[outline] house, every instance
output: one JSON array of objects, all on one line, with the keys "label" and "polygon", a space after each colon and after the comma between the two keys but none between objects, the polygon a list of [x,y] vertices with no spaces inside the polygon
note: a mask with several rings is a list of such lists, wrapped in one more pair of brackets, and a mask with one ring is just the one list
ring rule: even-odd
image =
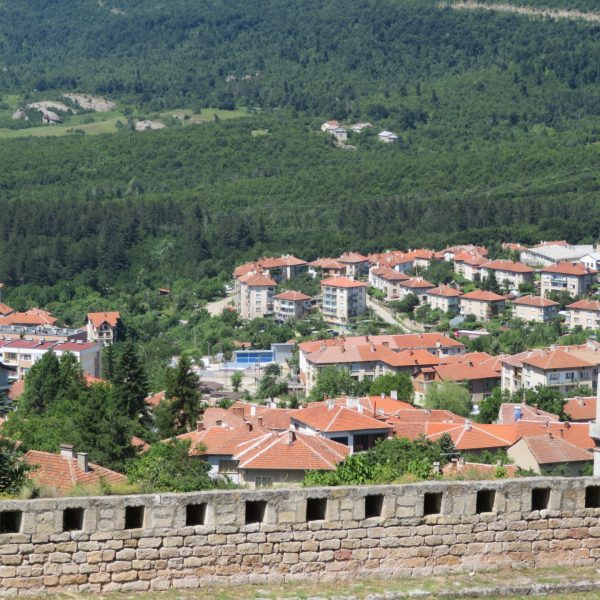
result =
[{"label": "house", "polygon": [[334,131],[342,127],[341,123],[340,123],[336,120],[330,120],[323,123],[320,128],[322,132],[329,132]]},{"label": "house", "polygon": [[473,256],[474,255],[483,257],[487,256],[488,252],[486,248],[482,246],[478,246],[471,244],[465,244],[463,245],[457,245],[445,248],[435,253],[434,258],[441,261],[453,261],[455,262],[459,254],[465,254]]},{"label": "house", "polygon": [[239,285],[236,294],[236,307],[240,316],[244,319],[253,319],[267,316],[273,314],[273,307],[276,282],[268,276],[258,272],[251,272],[238,278]]},{"label": "house", "polygon": [[33,308],[23,312],[12,312],[5,316],[0,317],[0,326],[42,326],[46,325],[53,326],[58,321],[50,313],[38,308]]},{"label": "house", "polygon": [[273,311],[274,319],[278,321],[283,322],[290,320],[296,320],[301,318],[310,311],[312,304],[312,298],[309,296],[298,291],[289,290],[278,294],[273,297]]},{"label": "house", "polygon": [[348,265],[332,258],[321,258],[308,263],[308,274],[315,278],[325,278],[348,275]]},{"label": "house", "polygon": [[533,277],[534,269],[531,267],[522,263],[509,260],[494,260],[481,265],[480,270],[480,276],[483,281],[493,272],[498,283],[510,289],[518,289],[520,285],[533,284]]},{"label": "house", "polygon": [[12,381],[23,378],[34,363],[41,359],[44,354],[51,350],[60,358],[64,353],[71,353],[79,363],[84,375],[90,375],[94,377],[101,377],[101,345],[96,343],[84,342],[80,340],[64,342],[58,341],[41,341],[20,339],[18,340],[0,341],[0,360],[5,366],[15,369],[10,377]]},{"label": "house", "polygon": [[299,433],[309,435],[318,435],[326,439],[334,441],[348,447],[350,454],[372,448],[378,440],[387,438],[392,431],[392,427],[379,420],[361,413],[360,408],[356,411],[337,405],[333,399],[320,403],[311,403],[305,408],[290,411],[292,428]]},{"label": "house", "polygon": [[541,295],[546,297],[549,293],[556,292],[566,292],[572,297],[584,295],[589,291],[591,287],[597,280],[597,272],[586,267],[580,263],[561,262],[556,264],[544,267],[540,269],[541,279]]},{"label": "house", "polygon": [[415,403],[422,404],[429,388],[433,383],[453,382],[465,384],[471,397],[472,402],[476,404],[490,395],[495,387],[500,387],[501,374],[493,365],[484,361],[466,361],[453,361],[448,364],[441,364],[421,369],[414,378],[415,398]]},{"label": "house", "polygon": [[88,342],[98,342],[105,346],[109,345],[119,340],[119,331],[122,326],[120,312],[104,312],[88,313],[86,318],[87,338]]},{"label": "house", "polygon": [[322,310],[324,321],[331,324],[340,325],[347,325],[352,319],[361,315],[366,312],[366,290],[368,286],[364,283],[356,281],[347,277],[335,277],[321,281],[322,301]]},{"label": "house", "polygon": [[420,303],[426,303],[427,299],[427,291],[434,288],[434,285],[421,277],[414,277],[398,282],[398,289],[400,298],[404,298],[413,293],[418,299]]},{"label": "house", "polygon": [[295,484],[300,484],[309,470],[331,471],[336,469],[337,465],[349,455],[350,449],[347,445],[316,435],[311,435],[292,430],[280,432],[270,432],[257,442],[240,443],[233,458],[238,461],[239,483],[254,488],[265,488]]},{"label": "house", "polygon": [[549,412],[541,410],[536,406],[530,406],[524,403],[502,403],[499,410],[498,423],[513,423],[521,421],[537,422],[541,423],[560,422],[559,416]]},{"label": "house", "polygon": [[571,328],[579,326],[584,329],[600,329],[600,301],[596,300],[587,300],[583,299],[569,305],[565,308],[568,312],[567,325]]},{"label": "house", "polygon": [[385,267],[404,274],[414,269],[416,260],[415,256],[412,254],[399,251],[391,251],[382,253],[369,255],[368,258],[372,268],[381,267],[381,268]]},{"label": "house", "polygon": [[398,137],[395,133],[385,130],[378,134],[378,137],[381,142],[388,143],[392,143],[397,142],[399,138]]},{"label": "house", "polygon": [[600,271],[600,252],[598,249],[598,245],[596,245],[596,251],[588,253],[580,258],[579,261],[587,268],[591,270]]},{"label": "house", "polygon": [[304,357],[300,369],[301,377],[305,384],[307,395],[316,383],[320,371],[329,366],[334,366],[348,371],[353,379],[357,381],[371,380],[390,372],[404,372],[412,376],[421,369],[430,366],[439,364],[440,360],[437,356],[423,349],[409,349],[395,352],[380,344],[369,343],[361,345],[341,346],[327,346]]},{"label": "house", "polygon": [[500,359],[502,366],[502,388],[514,393],[523,388],[530,389],[540,386],[551,386],[559,389],[561,393],[566,394],[575,387],[585,385],[595,390],[598,367],[600,360],[600,352],[596,349],[588,348],[584,346],[572,346],[554,347],[527,351],[511,356],[505,356]]},{"label": "house", "polygon": [[519,319],[530,322],[546,322],[558,315],[559,304],[549,299],[539,296],[527,295],[513,300],[513,316]]},{"label": "house", "polygon": [[522,250],[520,254],[520,261],[531,266],[541,266],[543,267],[557,264],[561,262],[576,262],[588,254],[598,251],[598,245],[572,245],[564,240],[546,241],[532,247]]},{"label": "house", "polygon": [[351,127],[351,130],[355,133],[361,133],[363,130],[372,128],[373,126],[371,123],[367,122],[363,123],[357,123]]},{"label": "house", "polygon": [[461,293],[459,290],[443,284],[436,287],[429,289],[425,292],[425,302],[434,310],[440,310],[446,313],[458,313],[460,309],[460,299]]},{"label": "house", "polygon": [[24,456],[25,462],[34,467],[31,476],[36,486],[55,490],[61,495],[65,495],[76,487],[97,487],[103,482],[110,485],[117,485],[127,483],[127,478],[121,474],[91,462],[89,462],[87,452],[76,452],[73,445],[61,444],[59,454],[34,450],[29,450]]},{"label": "house", "polygon": [[398,298],[400,293],[399,288],[399,283],[410,278],[406,275],[390,267],[383,266],[381,267],[371,267],[369,271],[369,281],[372,286],[384,292],[386,300],[393,300]]},{"label": "house", "polygon": [[453,260],[454,268],[454,272],[460,275],[470,281],[476,281],[481,275],[481,267],[489,262],[486,257],[474,251],[463,251],[455,254]]},{"label": "house", "polygon": [[339,258],[335,260],[347,266],[346,272],[348,276],[357,278],[368,274],[369,270],[369,258],[360,254],[355,252],[343,253]]},{"label": "house", "polygon": [[497,315],[505,309],[505,297],[490,291],[475,290],[460,297],[460,315],[466,316],[471,314],[475,316],[477,321],[487,321]]},{"label": "house", "polygon": [[580,476],[584,474],[587,468],[593,464],[593,453],[587,450],[579,447],[549,432],[545,435],[522,437],[507,449],[508,456],[520,469],[532,471],[539,474],[547,475],[559,472],[569,476]]},{"label": "house", "polygon": [[596,419],[597,397],[595,396],[588,397],[576,397],[568,398],[565,403],[563,409],[565,414],[569,416],[571,422],[589,423]]}]

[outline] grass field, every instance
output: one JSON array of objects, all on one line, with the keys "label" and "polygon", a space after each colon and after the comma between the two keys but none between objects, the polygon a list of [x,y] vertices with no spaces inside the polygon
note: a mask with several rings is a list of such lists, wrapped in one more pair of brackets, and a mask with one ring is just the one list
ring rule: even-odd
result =
[{"label": "grass field", "polygon": [[[44,125],[22,129],[0,128],[0,139],[8,139],[32,137],[44,137],[85,134],[90,135],[113,133],[118,130],[117,124],[119,120],[124,126],[127,122],[127,118],[120,110],[101,113],[87,113],[70,116],[66,118],[64,123],[52,126]],[[168,120],[179,115],[184,115],[188,117],[178,121],[184,126],[203,123],[211,123],[217,120],[228,120],[247,116],[249,112],[245,109],[227,110],[208,108],[196,113],[189,109],[175,109],[147,116],[150,120],[167,121],[166,125],[170,126]],[[4,111],[8,116],[19,104],[20,98],[16,96],[3,96],[2,101],[11,107],[9,111]]]}]

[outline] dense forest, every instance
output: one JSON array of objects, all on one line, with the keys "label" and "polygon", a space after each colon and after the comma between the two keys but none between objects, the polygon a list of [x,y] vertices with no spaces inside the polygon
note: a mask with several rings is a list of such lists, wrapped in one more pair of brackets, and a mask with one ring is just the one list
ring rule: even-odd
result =
[{"label": "dense forest", "polygon": [[[63,317],[74,299],[91,298],[77,309],[120,307],[121,298],[165,286],[191,289],[197,300],[218,296],[236,261],[289,251],[308,259],[352,249],[368,252],[392,247],[439,246],[455,242],[521,241],[527,244],[552,237],[587,243],[599,238],[600,26],[591,23],[546,20],[482,11],[455,11],[430,1],[348,0],[243,3],[238,0],[118,1],[17,0],[0,4],[0,103],[18,94],[23,100],[53,98],[72,90],[109,96],[125,111],[185,107],[249,108],[246,118],[139,133],[126,126],[111,135],[77,135],[4,141],[0,146],[0,278],[9,287],[6,300],[20,307],[32,303],[51,305]],[[318,127],[328,118],[372,121],[374,129],[349,138],[350,148],[338,148]],[[385,128],[399,134],[399,144],[382,145],[376,133]]]}]

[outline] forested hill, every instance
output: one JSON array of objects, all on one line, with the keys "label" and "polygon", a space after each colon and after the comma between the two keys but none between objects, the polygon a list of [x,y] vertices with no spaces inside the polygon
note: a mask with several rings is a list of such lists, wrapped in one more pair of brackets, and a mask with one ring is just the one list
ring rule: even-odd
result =
[{"label": "forested hill", "polygon": [[0,3],[0,93],[75,89],[120,98],[130,98],[150,109],[169,108],[192,102],[204,106],[292,107],[296,110],[341,117],[363,111],[368,102],[379,95],[395,101],[405,95],[411,86],[435,81],[445,76],[496,66],[503,68],[518,64],[518,71],[529,80],[555,78],[557,87],[598,84],[600,63],[597,27],[582,28],[572,23],[533,23],[521,17],[474,13],[461,13],[439,8],[433,0],[262,0],[254,2],[231,0],[7,0]]}]

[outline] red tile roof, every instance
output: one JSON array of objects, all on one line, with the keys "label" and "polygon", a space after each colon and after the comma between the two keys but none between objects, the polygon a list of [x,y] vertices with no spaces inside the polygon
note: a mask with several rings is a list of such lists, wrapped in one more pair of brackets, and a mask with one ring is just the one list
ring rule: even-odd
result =
[{"label": "red tile roof", "polygon": [[596,414],[597,399],[594,395],[590,397],[576,397],[567,399],[563,409],[566,414],[570,417],[572,421],[591,421],[595,420]]},{"label": "red tile roof", "polygon": [[329,402],[309,404],[306,408],[290,411],[292,420],[306,425],[317,431],[330,433],[335,432],[373,430],[390,431],[391,427],[380,421],[371,417],[346,408],[342,406],[336,406],[334,401]]},{"label": "red tile roof", "polygon": [[348,252],[342,254],[337,260],[342,263],[355,264],[369,261],[367,256],[354,252]]},{"label": "red tile roof", "polygon": [[593,461],[593,453],[578,447],[567,441],[550,433],[549,434],[532,437],[523,437],[522,440],[530,450],[538,464],[551,464],[572,462]]},{"label": "red tile roof", "polygon": [[440,285],[440,286],[430,289],[425,293],[428,295],[440,296],[445,297],[457,297],[461,296],[461,292],[449,286],[445,285]]},{"label": "red tile roof", "polygon": [[8,393],[8,398],[13,401],[17,401],[24,391],[25,383],[24,379],[19,379],[12,384]]},{"label": "red tile roof", "polygon": [[548,273],[561,274],[575,276],[580,276],[594,274],[597,272],[591,269],[586,268],[583,264],[579,263],[561,262],[560,263],[553,265],[542,267],[540,270],[541,273]]},{"label": "red tile roof", "polygon": [[105,312],[87,313],[87,320],[91,322],[94,327],[98,328],[104,323],[108,323],[112,327],[116,327],[118,320],[120,320],[120,313],[116,311],[111,312]]},{"label": "red tile roof", "polygon": [[464,362],[451,364],[439,365],[433,367],[441,381],[466,381],[488,379],[497,379],[500,384],[500,373],[492,368],[486,365]]},{"label": "red tile roof", "polygon": [[357,281],[351,279],[347,277],[342,276],[338,277],[334,277],[321,281],[321,286],[326,286],[344,288],[351,288],[368,287],[367,284]]},{"label": "red tile roof", "polygon": [[24,459],[28,464],[39,466],[30,474],[37,485],[49,488],[55,488],[61,492],[67,492],[77,485],[90,486],[98,485],[102,479],[111,484],[120,484],[128,481],[124,475],[93,463],[88,463],[89,470],[85,472],[80,468],[77,458],[71,458],[52,453],[30,450],[25,454]]},{"label": "red tile roof", "polygon": [[412,409],[412,405],[406,402],[394,399],[388,396],[377,396],[349,397],[346,396],[334,399],[336,404],[354,410],[358,410],[358,405],[362,406],[363,413],[371,416],[382,415],[391,415],[401,410]]},{"label": "red tile roof", "polygon": [[260,268],[267,269],[276,268],[290,266],[301,266],[307,264],[304,260],[298,258],[292,255],[286,255],[288,256],[276,257],[267,257],[259,259],[258,264]]},{"label": "red tile roof", "polygon": [[282,470],[334,470],[341,461],[349,455],[349,448],[342,444],[314,435],[309,435],[291,431],[284,431],[279,433],[270,433],[257,443],[240,444],[235,454],[235,458],[239,460],[239,469]]},{"label": "red tile roof", "polygon": [[311,300],[312,297],[298,291],[289,290],[284,292],[283,292],[274,296],[275,299],[285,300],[292,301],[304,301]]},{"label": "red tile roof", "polygon": [[251,287],[273,287],[277,285],[275,281],[269,277],[261,273],[249,273],[238,278],[243,283]]},{"label": "red tile roof", "polygon": [[600,312],[600,301],[594,300],[580,300],[571,304],[566,307],[567,309],[578,310],[582,310]]},{"label": "red tile roof", "polygon": [[538,353],[530,357],[522,358],[523,364],[527,364],[542,369],[557,369],[578,368],[593,367],[595,365],[561,349],[557,349],[546,352]]},{"label": "red tile roof", "polygon": [[505,297],[490,291],[474,290],[474,291],[464,294],[461,298],[478,301],[487,302],[491,302],[504,301]]},{"label": "red tile roof", "polygon": [[311,266],[324,269],[347,269],[347,265],[338,261],[338,260],[331,258],[320,258],[308,263],[310,267]]},{"label": "red tile roof", "polygon": [[401,282],[399,286],[411,289],[428,288],[434,288],[435,286],[421,277],[414,277]]},{"label": "red tile roof", "polygon": [[558,303],[549,299],[539,296],[527,295],[517,299],[513,301],[513,304],[537,307],[541,307],[558,306]]},{"label": "red tile roof", "polygon": [[533,273],[534,269],[531,267],[522,263],[509,260],[494,260],[486,263],[482,266],[487,269],[510,272],[517,273]]},{"label": "red tile roof", "polygon": [[58,321],[48,312],[37,308],[33,308],[25,312],[13,312],[6,316],[0,317],[0,325],[53,325]]},{"label": "red tile roof", "polygon": [[520,406],[521,412],[521,417],[518,421],[530,421],[543,423],[550,422],[559,422],[559,416],[528,405],[523,403],[502,403],[500,407],[498,419],[500,423],[512,423],[517,422],[515,418],[515,408]]},{"label": "red tile roof", "polygon": [[166,391],[161,391],[156,393],[148,395],[145,399],[145,404],[151,407],[157,406],[161,401],[165,400],[166,396]]},{"label": "red tile roof", "polygon": [[[257,441],[269,434],[265,429],[255,427],[249,423],[245,423],[231,429],[225,427],[217,426],[210,427],[199,431],[194,431],[177,436],[178,439],[191,441],[190,454],[195,455],[218,455],[231,456],[235,454],[241,442]],[[198,450],[201,445],[206,448],[201,452]]]},{"label": "red tile roof", "polygon": [[13,309],[9,306],[1,302],[0,303],[0,314],[1,316],[5,316],[9,314],[14,312],[14,309]]}]

